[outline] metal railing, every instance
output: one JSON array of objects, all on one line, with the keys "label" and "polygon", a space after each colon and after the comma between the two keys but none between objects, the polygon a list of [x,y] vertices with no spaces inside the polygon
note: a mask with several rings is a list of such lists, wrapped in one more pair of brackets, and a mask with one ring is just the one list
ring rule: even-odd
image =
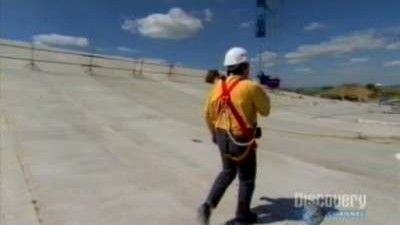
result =
[{"label": "metal railing", "polygon": [[[170,77],[174,75],[183,76],[187,76],[193,78],[204,78],[200,76],[187,73],[179,73],[174,70],[179,67],[173,64],[166,64],[151,62],[149,62],[144,59],[131,59],[119,57],[106,56],[102,55],[82,52],[77,52],[65,50],[58,50],[43,48],[37,48],[33,43],[29,46],[25,46],[16,44],[0,43],[0,47],[8,47],[20,49],[29,50],[30,52],[30,57],[19,57],[3,55],[0,52],[0,58],[12,60],[16,60],[25,61],[29,62],[29,66],[33,69],[39,69],[37,63],[45,63],[65,65],[76,66],[80,66],[87,69],[85,71],[93,75],[95,68],[132,72],[133,75],[155,74],[166,75]],[[38,52],[43,52],[76,56],[84,57],[88,59],[88,63],[83,63],[71,62],[55,60],[41,59],[37,57]],[[105,66],[100,63],[95,63],[95,59],[100,59],[118,62],[123,62],[130,63],[133,67],[127,67]],[[145,65],[154,66],[165,67],[165,70],[153,70],[145,69]],[[182,70],[192,70],[189,68],[185,68],[181,67]]]}]

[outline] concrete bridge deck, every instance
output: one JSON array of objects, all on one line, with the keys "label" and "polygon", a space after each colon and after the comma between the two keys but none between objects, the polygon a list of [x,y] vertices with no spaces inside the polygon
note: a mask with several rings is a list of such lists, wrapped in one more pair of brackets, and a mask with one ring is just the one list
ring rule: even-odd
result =
[{"label": "concrete bridge deck", "polygon": [[[163,224],[180,225],[195,224],[196,208],[205,196],[220,166],[220,160],[215,146],[211,143],[201,116],[202,103],[208,87],[203,82],[180,77],[170,78],[154,75],[133,78],[129,73],[101,70],[95,70],[93,76],[85,74],[80,67],[39,64],[40,71],[33,71],[25,67],[26,62],[2,59],[0,66],[1,85],[0,100],[1,144],[0,165],[1,170],[0,225],[114,225],[137,224],[156,225]],[[354,114],[354,110],[362,111],[371,106],[307,98],[299,99],[293,94],[272,94],[274,109],[270,118],[262,122],[265,132],[258,151],[259,163],[258,177],[254,206],[266,204],[258,198],[264,196],[275,198],[292,198],[295,192],[315,193],[367,194],[367,217],[362,219],[328,219],[322,224],[361,224],[365,225],[396,224],[399,220],[399,192],[400,163],[394,156],[399,150],[400,144],[396,137],[400,127],[392,125],[352,123],[354,118],[340,116],[325,118],[313,118],[335,112]],[[230,189],[212,219],[212,224],[219,224],[232,216],[235,209],[236,182]],[[270,224],[298,224],[300,221],[282,221],[278,218],[271,218]],[[385,120],[387,115],[369,114],[368,119]],[[358,132],[362,132],[370,138],[357,138]],[[390,121],[397,122],[399,118],[391,115]]]}]

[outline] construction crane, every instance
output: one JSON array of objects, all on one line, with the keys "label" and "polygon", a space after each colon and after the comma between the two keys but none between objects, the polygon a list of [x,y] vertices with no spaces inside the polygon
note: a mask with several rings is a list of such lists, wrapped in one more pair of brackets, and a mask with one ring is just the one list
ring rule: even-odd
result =
[{"label": "construction crane", "polygon": [[278,73],[277,69],[280,63],[280,59],[276,52],[279,52],[279,44],[277,43],[279,40],[279,32],[282,25],[284,2],[284,0],[256,0],[256,6],[257,10],[256,14],[255,31],[255,36],[259,41],[259,49],[257,61],[258,61],[258,74],[260,81],[272,84],[267,86],[269,86],[272,88],[278,88],[280,84],[279,78],[271,78],[266,74]]}]

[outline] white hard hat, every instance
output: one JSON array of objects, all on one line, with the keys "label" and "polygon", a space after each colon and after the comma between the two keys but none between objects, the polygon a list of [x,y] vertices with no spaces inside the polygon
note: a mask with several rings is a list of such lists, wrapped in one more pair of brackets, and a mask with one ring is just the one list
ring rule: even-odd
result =
[{"label": "white hard hat", "polygon": [[225,55],[224,66],[230,66],[237,65],[243,63],[248,62],[248,53],[246,49],[239,47],[234,47],[230,49],[229,49]]}]

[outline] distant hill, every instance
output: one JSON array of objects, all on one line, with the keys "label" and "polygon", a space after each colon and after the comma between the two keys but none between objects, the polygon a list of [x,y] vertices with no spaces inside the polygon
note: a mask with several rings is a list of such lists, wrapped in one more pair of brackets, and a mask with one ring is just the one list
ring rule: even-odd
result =
[{"label": "distant hill", "polygon": [[389,98],[400,98],[400,85],[382,86],[377,86],[373,84],[362,85],[360,84],[345,84],[337,86],[329,86],[306,88],[299,88],[290,90],[300,94],[313,96],[332,99],[336,99],[354,101],[358,101],[362,102],[375,100],[382,97]]},{"label": "distant hill", "polygon": [[395,84],[397,85],[392,85],[384,86],[384,88],[391,88],[400,89],[400,84]]}]

